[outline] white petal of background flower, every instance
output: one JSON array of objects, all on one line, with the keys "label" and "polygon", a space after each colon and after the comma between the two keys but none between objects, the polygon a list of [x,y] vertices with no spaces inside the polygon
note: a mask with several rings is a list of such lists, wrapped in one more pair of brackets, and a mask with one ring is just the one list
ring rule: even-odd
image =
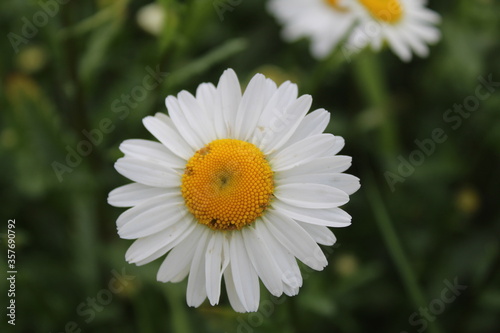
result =
[{"label": "white petal of background flower", "polygon": [[282,35],[285,40],[290,41],[294,41],[306,36],[311,39],[310,53],[316,58],[321,59],[327,57],[334,49],[347,35],[349,31],[357,19],[356,12],[340,9],[344,7],[343,2],[339,3],[337,8],[328,4],[326,0],[270,0],[268,3],[268,9],[283,26]]}]

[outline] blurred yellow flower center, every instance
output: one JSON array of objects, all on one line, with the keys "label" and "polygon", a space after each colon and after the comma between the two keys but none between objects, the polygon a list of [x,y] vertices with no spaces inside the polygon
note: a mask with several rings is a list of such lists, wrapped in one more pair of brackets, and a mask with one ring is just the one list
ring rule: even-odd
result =
[{"label": "blurred yellow flower center", "polygon": [[340,5],[339,4],[339,0],[325,0],[326,3],[336,10],[342,12],[347,12],[348,10],[348,9]]},{"label": "blurred yellow flower center", "polygon": [[402,17],[403,13],[403,9],[399,0],[358,0],[362,5],[367,8],[367,9],[373,17],[379,20],[389,23],[395,23],[399,21]]},{"label": "blurred yellow flower center", "polygon": [[232,139],[222,139],[213,141],[198,151],[188,160],[182,180],[181,191],[188,209],[196,218],[198,222],[216,230],[229,230],[240,229],[252,223],[256,218],[260,216],[269,204],[274,190],[273,173],[270,166],[263,153],[253,144],[243,141]]}]

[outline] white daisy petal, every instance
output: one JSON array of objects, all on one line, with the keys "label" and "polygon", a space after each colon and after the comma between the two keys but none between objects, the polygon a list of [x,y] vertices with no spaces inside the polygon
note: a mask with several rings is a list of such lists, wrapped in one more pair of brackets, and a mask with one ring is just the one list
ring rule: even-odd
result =
[{"label": "white daisy petal", "polygon": [[321,134],[319,135],[311,136],[294,144],[289,146],[272,156],[270,162],[274,171],[280,171],[287,170],[310,161],[320,156],[335,145],[336,137],[330,134]]},{"label": "white daisy petal", "polygon": [[422,8],[419,10],[412,11],[412,18],[426,22],[436,24],[440,23],[441,19],[441,16],[435,12],[426,8]]},{"label": "white daisy petal", "polygon": [[412,56],[411,52],[409,48],[403,40],[402,36],[396,34],[396,32],[391,29],[387,29],[385,33],[387,40],[388,38],[390,48],[391,48],[396,55],[402,60],[406,62],[410,61],[412,57]]},{"label": "white daisy petal", "polygon": [[238,109],[242,96],[239,82],[235,72],[231,69],[227,69],[220,78],[217,88],[220,93],[221,99],[221,119],[224,119],[225,123],[225,129],[217,129],[217,133],[231,136],[233,135],[236,116],[236,112]]},{"label": "white daisy petal", "polygon": [[237,293],[237,288],[234,282],[234,279],[232,273],[232,268],[230,263],[224,273],[224,279],[227,292],[228,296],[228,298],[233,309],[237,312],[243,313],[247,311],[245,307],[239,297]]},{"label": "white daisy petal", "polygon": [[194,130],[199,135],[202,140],[202,147],[208,142],[210,142],[216,138],[215,130],[210,119],[199,104],[195,97],[189,93],[185,91],[181,91],[178,96],[178,100],[187,119],[189,123]]},{"label": "white daisy petal", "polygon": [[216,102],[218,96],[216,87],[211,83],[202,83],[197,87],[196,94],[196,98],[199,104],[204,110],[204,112],[208,115],[212,114],[211,120],[215,114],[213,108]]},{"label": "white daisy petal", "polygon": [[363,50],[370,43],[370,39],[365,32],[367,27],[360,25],[353,29],[353,31],[349,37],[344,50],[349,54],[356,54]]},{"label": "white daisy petal", "polygon": [[[126,224],[130,221],[140,219],[140,216],[146,213],[153,208],[158,204],[165,205],[178,205],[182,203],[182,197],[176,192],[171,191],[152,198],[148,200],[145,200],[131,208],[127,210],[118,217],[116,224],[118,229],[122,228]],[[145,186],[141,184],[137,184],[137,185]]]},{"label": "white daisy petal", "polygon": [[344,192],[334,187],[321,184],[303,183],[293,183],[289,184],[284,184],[276,187],[274,194],[277,198],[286,203],[297,207],[312,208],[331,208],[341,206],[349,201],[348,195]]},{"label": "white daisy petal", "polygon": [[205,263],[205,254],[207,251],[207,239],[209,234],[209,230],[207,227],[202,234],[196,246],[196,248],[191,265],[188,281],[186,296],[187,304],[193,307],[197,307],[207,298],[206,286]]},{"label": "white daisy petal", "polygon": [[326,185],[329,187],[337,188],[340,191],[348,195],[355,193],[360,187],[359,178],[348,174],[338,173],[316,174],[310,173],[312,174],[305,174],[294,176],[287,177],[276,181],[277,186],[292,184],[299,184],[310,183]]},{"label": "white daisy petal", "polygon": [[158,113],[155,113],[154,117],[164,123],[171,128],[172,128],[172,130],[178,134],[180,134],[179,133],[172,121],[170,117],[164,113],[160,112],[156,112]]},{"label": "white daisy petal", "polygon": [[247,141],[251,133],[250,131],[254,129],[258,121],[266,101],[262,96],[266,90],[265,77],[261,74],[256,74],[250,81],[241,99],[236,116],[233,137]]},{"label": "white daisy petal", "polygon": [[130,207],[135,206],[150,199],[154,198],[161,195],[166,194],[172,193],[173,194],[178,192],[177,189],[167,188],[152,187],[137,183],[132,183],[117,188],[111,191],[108,196],[108,203],[116,207]]},{"label": "white daisy petal", "polygon": [[255,225],[256,229],[263,239],[267,247],[274,258],[281,272],[281,279],[283,282],[284,291],[288,285],[295,290],[302,286],[303,281],[299,267],[295,258],[267,229],[264,225],[265,221],[256,221]]},{"label": "white daisy petal", "polygon": [[203,109],[208,118],[208,123],[213,124],[212,128],[217,139],[223,138],[225,135],[225,125],[224,120],[222,116],[221,109],[221,102],[219,94],[216,87],[210,83],[204,83],[199,85],[197,89],[196,96],[199,106]]},{"label": "white daisy petal", "polygon": [[[274,140],[270,140],[262,149],[265,154],[271,154],[285,144],[293,134],[308,111],[312,103],[312,97],[309,95],[303,95],[296,100],[295,102],[290,104],[283,114],[276,114],[268,120],[270,124],[274,124],[279,123],[279,127],[276,128],[279,135],[273,135]],[[279,130],[280,126],[282,130]]]},{"label": "white daisy petal", "polygon": [[163,145],[157,142],[147,140],[135,139],[129,139],[131,140],[126,140],[120,145],[119,149],[127,156],[148,161],[160,163],[172,168],[184,168],[185,164],[185,161],[173,153]]},{"label": "white daisy petal", "polygon": [[297,129],[283,147],[283,148],[302,140],[310,136],[311,136],[323,133],[330,120],[330,113],[323,109],[318,109],[305,116],[302,120],[300,124]]},{"label": "white daisy petal", "polygon": [[148,131],[152,134],[163,144],[171,151],[178,156],[186,160],[190,158],[193,155],[194,151],[187,143],[179,134],[174,128],[174,124],[169,124],[155,117],[147,117],[143,119],[144,126],[148,129]]},{"label": "white daisy petal", "polygon": [[163,247],[160,248],[151,254],[144,258],[133,263],[139,266],[149,263],[161,257],[170,250],[175,247],[186,239],[192,232],[196,228],[197,224],[191,217],[187,217],[182,221],[181,221],[169,229],[170,232],[168,237],[164,239],[165,243]]},{"label": "white daisy petal", "polygon": [[250,227],[242,229],[241,231],[250,260],[257,273],[268,290],[275,296],[280,296],[283,292],[283,284],[281,278],[281,273],[277,264],[262,237],[256,229]]},{"label": "white daisy petal", "polygon": [[345,141],[343,137],[339,136],[335,136],[335,141],[332,147],[331,148],[328,152],[329,155],[335,155],[339,153],[345,145]]},{"label": "white daisy petal", "polygon": [[[264,93],[262,97],[264,102],[263,105],[265,106],[276,92],[278,88],[275,82],[272,80],[268,78],[266,78],[265,82],[265,86]],[[251,130],[253,133],[254,128],[252,128]]]},{"label": "white daisy petal", "polygon": [[284,293],[288,296],[296,296],[299,292],[299,288],[297,287],[293,287],[285,284],[284,287]]},{"label": "white daisy petal", "polygon": [[324,226],[309,224],[311,223],[297,222],[314,240],[316,242],[320,244],[330,246],[336,243],[336,238],[331,230]]},{"label": "white daisy petal", "polygon": [[184,208],[183,199],[176,194],[176,197],[165,195],[151,199],[132,208],[122,214],[117,220],[118,228],[118,233],[122,239],[134,239],[151,235],[169,227],[181,220],[188,214]]},{"label": "white daisy petal", "polygon": [[414,24],[408,24],[406,28],[410,32],[422,39],[424,41],[430,44],[436,43],[441,37],[441,34],[439,30],[433,27],[425,26],[421,26]]},{"label": "white daisy petal", "polygon": [[199,135],[199,131],[195,130],[190,118],[188,120],[188,115],[187,113],[191,110],[186,110],[182,108],[178,98],[172,96],[168,96],[165,101],[166,106],[168,110],[170,118],[173,123],[178,130],[180,134],[184,139],[192,148],[193,150],[197,150],[203,147],[205,140]]},{"label": "white daisy petal", "polygon": [[158,257],[164,254],[177,245],[187,235],[184,231],[192,225],[192,220],[187,218],[172,226],[152,235],[137,239],[128,249],[125,255],[126,260],[130,263],[137,263],[142,261],[148,257],[158,254],[158,251],[161,251]]},{"label": "white daisy petal", "polygon": [[404,37],[406,41],[416,54],[420,57],[427,57],[429,53],[429,49],[427,45],[421,40],[417,38],[414,38],[408,30],[404,29],[402,29],[401,33]]},{"label": "white daisy petal", "polygon": [[193,223],[195,226],[190,234],[186,236],[186,238],[176,246],[169,253],[161,265],[157,274],[157,280],[163,282],[178,282],[184,279],[188,274],[194,255],[196,248],[194,244],[198,244],[199,239],[206,228],[197,223]]},{"label": "white daisy petal", "polygon": [[307,163],[301,164],[293,168],[278,172],[275,175],[275,180],[278,182],[287,180],[292,177],[297,177],[301,176],[306,177],[310,174],[314,174],[337,173],[342,172],[348,169],[351,165],[352,158],[348,156],[328,156],[315,159]]},{"label": "white daisy petal", "polygon": [[288,106],[297,99],[298,89],[297,85],[290,82],[291,81],[286,81],[279,87],[271,97],[265,107],[261,115],[258,123],[254,131],[252,143],[261,148],[265,147],[284,131],[286,127],[282,125],[283,112],[287,110]]},{"label": "white daisy petal", "polygon": [[124,176],[136,182],[146,185],[156,187],[176,187],[180,186],[180,181],[181,177],[178,172],[173,169],[161,164],[143,160],[128,157],[124,157],[117,160],[115,164],[115,169]]},{"label": "white daisy petal", "polygon": [[223,269],[223,248],[225,239],[225,235],[221,233],[213,232],[210,237],[206,251],[205,256],[206,285],[207,295],[212,306],[213,305],[218,304],[220,295],[220,288]]},{"label": "white daisy petal", "polygon": [[244,242],[241,232],[234,232],[229,242],[230,248],[230,267],[232,271],[232,275],[237,294],[246,311],[252,312],[253,311],[257,311],[259,303],[260,294],[259,293],[259,284],[258,277],[245,249]]},{"label": "white daisy petal", "polygon": [[292,219],[276,211],[269,211],[263,218],[268,229],[278,240],[284,247],[305,264],[315,270],[321,270],[327,265],[327,261],[322,251],[310,235]]},{"label": "white daisy petal", "polygon": [[328,176],[325,184],[336,187],[349,195],[351,195],[357,191],[360,187],[360,182],[359,178],[352,175],[346,174],[336,173],[338,174],[333,174]]},{"label": "white daisy petal", "polygon": [[275,210],[296,220],[308,223],[332,227],[345,227],[351,225],[351,216],[340,208],[318,209],[301,208],[287,204],[279,200],[275,200],[272,205]]}]

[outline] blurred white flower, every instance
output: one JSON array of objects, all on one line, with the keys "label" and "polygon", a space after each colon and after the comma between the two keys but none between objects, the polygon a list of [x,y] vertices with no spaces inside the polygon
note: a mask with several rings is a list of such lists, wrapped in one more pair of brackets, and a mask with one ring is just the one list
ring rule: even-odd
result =
[{"label": "blurred white flower", "polygon": [[164,25],[164,21],[166,16],[164,9],[160,4],[155,2],[144,6],[139,9],[136,16],[137,24],[145,31],[153,35],[159,35],[161,32]]},{"label": "blurred white flower", "polygon": [[369,44],[374,51],[379,51],[385,42],[387,42],[391,50],[400,58],[404,61],[411,61],[413,52],[421,57],[426,57],[429,53],[428,44],[436,43],[440,38],[440,31],[434,26],[440,22],[440,16],[435,12],[427,8],[424,0],[354,0],[346,2],[350,9],[356,12],[360,18],[360,22],[355,28],[349,38],[346,47],[351,50],[360,50]]},{"label": "blurred white flower", "polygon": [[270,11],[283,25],[282,35],[285,40],[292,41],[304,37],[311,38],[311,54],[317,58],[325,58],[340,44],[344,43],[343,48],[344,54],[348,55],[358,53],[369,44],[374,51],[379,51],[386,42],[394,53],[404,61],[410,61],[413,53],[423,58],[429,54],[428,44],[436,43],[440,38],[440,32],[435,26],[440,20],[440,16],[426,7],[425,1],[421,0],[269,0],[268,7]]},{"label": "blurred white flower", "polygon": [[353,11],[348,8],[343,4],[344,0],[270,0],[268,4],[269,11],[274,15],[283,26],[282,34],[284,39],[288,41],[293,41],[303,37],[307,37],[311,39],[311,54],[315,57],[320,59],[327,57],[342,39],[346,38],[349,30],[355,22],[356,18]]}]

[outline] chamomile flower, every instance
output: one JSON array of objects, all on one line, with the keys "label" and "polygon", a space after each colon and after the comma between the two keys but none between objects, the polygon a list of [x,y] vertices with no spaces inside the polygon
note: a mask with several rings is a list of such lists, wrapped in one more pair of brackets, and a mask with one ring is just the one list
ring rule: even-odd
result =
[{"label": "chamomile flower", "polygon": [[369,44],[374,51],[379,51],[386,41],[393,52],[404,61],[411,61],[413,52],[421,57],[426,57],[429,53],[428,44],[436,43],[440,38],[440,32],[435,26],[440,20],[440,16],[435,12],[427,8],[424,0],[353,0],[345,2],[348,8],[359,15],[360,21],[351,34],[346,46],[349,51],[360,50]]},{"label": "chamomile flower", "polygon": [[344,0],[269,0],[269,10],[278,20],[284,26],[282,33],[284,39],[288,41],[293,41],[303,37],[307,37],[311,39],[311,45],[310,49],[313,56],[319,59],[324,58],[329,55],[339,42],[346,38],[349,30],[352,26],[356,19],[355,13],[343,4]]},{"label": "chamomile flower", "polygon": [[274,296],[297,294],[302,284],[302,278],[297,259],[315,270],[322,270],[328,262],[318,244],[331,245],[337,240],[328,227],[344,227],[350,224],[351,217],[340,208],[359,187],[359,178],[343,173],[350,165],[351,157],[337,155],[345,143],[341,137],[323,133],[329,121],[329,113],[322,108],[307,114],[313,101],[309,95],[298,96],[296,84],[286,82],[279,86],[260,74],[254,75],[243,94],[235,72],[229,69],[222,74],[217,86],[207,83],[199,85],[195,96],[185,91],[165,99],[169,116],[161,113],[143,119],[144,125],[159,142],[138,139],[126,140],[119,147],[125,155],[116,162],[115,169],[134,182],[111,191],[107,202],[116,207],[132,207],[120,215],[117,221],[118,234],[125,239],[136,239],[125,254],[127,262],[143,265],[167,254],[156,276],[161,282],[178,282],[187,277],[187,304],[197,308],[207,297],[212,305],[218,304],[223,278],[230,303],[237,312],[257,311],[259,304],[259,279]]}]

